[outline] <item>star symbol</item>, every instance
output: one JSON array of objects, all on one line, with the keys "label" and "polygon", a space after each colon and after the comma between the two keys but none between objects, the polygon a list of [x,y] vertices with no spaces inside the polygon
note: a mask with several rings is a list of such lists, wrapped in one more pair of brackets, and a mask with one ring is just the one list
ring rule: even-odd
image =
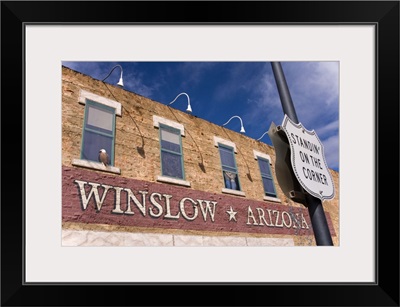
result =
[{"label": "star symbol", "polygon": [[237,221],[235,215],[238,213],[234,211],[233,210],[231,206],[230,205],[230,210],[226,211],[229,215],[229,221],[233,220],[232,219],[236,221]]}]

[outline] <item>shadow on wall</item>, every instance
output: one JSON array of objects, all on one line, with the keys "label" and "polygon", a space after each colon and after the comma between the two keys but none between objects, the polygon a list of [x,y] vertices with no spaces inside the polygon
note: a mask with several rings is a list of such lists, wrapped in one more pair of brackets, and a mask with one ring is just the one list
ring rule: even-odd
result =
[{"label": "shadow on wall", "polygon": [[[197,148],[198,152],[200,155],[200,159],[202,160],[198,163],[199,167],[203,173],[206,173],[206,171],[203,161],[204,163],[203,155],[202,157],[201,151],[198,145],[195,141],[194,139],[187,128],[185,130],[187,133],[191,138],[193,142]],[[175,118],[178,123],[180,123],[177,117],[172,110],[172,108],[168,106],[171,113]]]},{"label": "shadow on wall", "polygon": [[[140,135],[141,139],[141,146],[137,146],[136,149],[139,154],[142,158],[145,158],[145,155],[144,144],[145,146],[143,134],[141,132],[139,127],[134,119],[126,108],[126,107],[121,104],[122,108],[124,109],[135,125]],[[115,101],[119,101],[117,99],[111,91],[107,84],[103,82],[107,89],[108,89],[110,93],[113,97]]]}]

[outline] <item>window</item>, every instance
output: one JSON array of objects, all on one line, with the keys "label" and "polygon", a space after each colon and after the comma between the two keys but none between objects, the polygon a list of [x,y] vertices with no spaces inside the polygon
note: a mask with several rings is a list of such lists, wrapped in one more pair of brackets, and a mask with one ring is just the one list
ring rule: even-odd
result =
[{"label": "window", "polygon": [[[121,112],[122,108],[120,103],[92,93],[84,90],[80,90],[79,103],[85,105],[85,109],[83,122],[82,139],[80,155],[80,159],[73,159],[72,165],[82,167],[120,174],[120,169],[114,166],[114,153],[115,135],[116,115],[121,116]],[[105,149],[109,156],[109,165],[105,166],[98,161],[98,157],[100,149]]]},{"label": "window", "polygon": [[185,136],[184,126],[181,124],[165,118],[153,114],[153,126],[159,129],[160,151],[161,170],[160,171],[161,175],[157,176],[156,180],[162,182],[190,187],[190,182],[185,180],[185,176],[183,160],[182,140],[182,136]]},{"label": "window", "polygon": [[219,151],[220,155],[223,174],[224,183],[226,187],[224,188],[241,191],[239,180],[233,148],[225,145],[219,144]]},{"label": "window", "polygon": [[224,188],[222,190],[223,193],[232,194],[238,196],[245,196],[245,193],[241,189],[238,171],[235,158],[236,149],[236,145],[232,142],[221,138],[214,135],[214,146],[219,148],[220,159],[222,168],[222,176],[224,184]]},{"label": "window", "polygon": [[105,149],[109,155],[110,159],[109,164],[113,165],[114,157],[115,115],[115,109],[95,102],[87,99],[86,104],[83,131],[81,154],[81,159],[98,162],[98,157],[100,149]]},{"label": "window", "polygon": [[277,202],[281,202],[280,201],[277,197],[275,186],[271,169],[270,165],[271,163],[271,159],[269,155],[260,152],[254,151],[254,158],[259,161],[258,162],[259,167],[264,191],[264,199]]},{"label": "window", "polygon": [[184,179],[183,161],[181,141],[181,135],[180,130],[161,124],[159,125],[160,131],[161,159],[162,176],[172,177],[179,179]]},{"label": "window", "polygon": [[261,174],[264,190],[266,196],[276,197],[276,192],[274,184],[271,170],[269,161],[265,159],[258,157],[258,162]]}]

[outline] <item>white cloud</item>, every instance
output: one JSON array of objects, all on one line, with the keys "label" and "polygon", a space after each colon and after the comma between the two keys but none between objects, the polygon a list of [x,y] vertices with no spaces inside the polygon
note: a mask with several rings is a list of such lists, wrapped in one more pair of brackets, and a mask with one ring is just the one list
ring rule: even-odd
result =
[{"label": "white cloud", "polygon": [[325,155],[329,168],[338,169],[339,165],[339,140],[338,136],[339,122],[338,116],[339,110],[339,62],[300,62],[298,63],[284,63],[282,64],[292,98],[300,122],[308,129],[314,129],[324,145],[325,151]]},{"label": "white cloud", "polygon": [[146,85],[143,81],[141,76],[139,75],[135,75],[134,73],[130,73],[125,75],[124,76],[124,86],[125,88],[138,94],[147,97],[151,97],[154,92],[159,85],[159,83],[155,82],[153,82],[151,87]]},{"label": "white cloud", "polygon": [[324,150],[325,158],[329,168],[338,170],[339,168],[339,139],[338,135],[334,135],[324,140],[321,140],[323,144],[324,148]]},{"label": "white cloud", "polygon": [[[338,138],[339,121],[338,116],[339,107],[338,102],[339,93],[338,84],[338,63],[334,62],[320,62],[288,63],[284,62],[282,65],[292,99],[300,122],[308,129],[315,130],[318,136],[324,144],[326,159],[329,167],[337,170],[339,161]],[[272,121],[279,125],[283,119],[283,111],[274,75],[267,65],[271,64],[266,63],[262,77],[254,87],[254,89],[257,94],[255,99],[250,102],[257,107],[250,108],[245,117],[247,123],[255,128],[262,125],[263,129],[267,130]],[[260,131],[260,136],[265,131]]]},{"label": "white cloud", "polygon": [[314,129],[316,132],[319,138],[322,138],[327,135],[331,135],[338,132],[339,124],[339,120],[335,120],[335,121],[329,123],[323,126],[317,127],[319,128]]},{"label": "white cloud", "polygon": [[259,137],[268,129],[272,121],[279,126],[283,118],[283,112],[280,99],[278,93],[275,79],[270,69],[270,63],[265,63],[262,69],[262,74],[251,80],[253,86],[251,92],[252,98],[248,100],[249,109],[248,107],[247,113],[244,117],[249,126],[256,128],[261,126],[264,131],[257,133],[261,134],[253,137],[255,138]]},{"label": "white cloud", "polygon": [[339,62],[300,62],[288,63],[284,62],[282,65],[287,81],[291,96],[297,112],[300,121],[306,125],[323,120],[325,118],[329,118],[338,113],[339,81]]}]

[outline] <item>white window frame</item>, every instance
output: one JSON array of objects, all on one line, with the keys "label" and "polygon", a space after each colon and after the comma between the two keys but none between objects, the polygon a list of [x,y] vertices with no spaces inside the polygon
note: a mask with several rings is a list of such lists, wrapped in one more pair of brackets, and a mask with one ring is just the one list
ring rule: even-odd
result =
[{"label": "white window frame", "polygon": [[159,125],[160,123],[173,128],[180,130],[181,134],[181,136],[185,136],[184,126],[181,124],[166,118],[161,117],[156,115],[153,115],[153,126],[159,128]]},{"label": "white window frame", "polygon": [[94,101],[100,104],[102,104],[115,109],[116,111],[116,115],[121,117],[122,115],[122,107],[121,103],[98,95],[81,89],[79,99],[79,103],[85,105],[86,103],[86,99]]}]

